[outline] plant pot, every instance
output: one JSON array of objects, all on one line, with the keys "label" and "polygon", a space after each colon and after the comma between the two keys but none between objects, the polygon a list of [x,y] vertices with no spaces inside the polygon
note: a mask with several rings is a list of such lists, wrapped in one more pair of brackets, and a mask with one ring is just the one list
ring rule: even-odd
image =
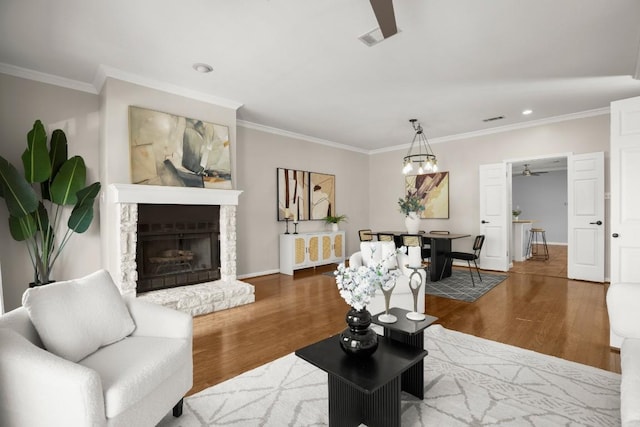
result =
[{"label": "plant pot", "polygon": [[420,217],[418,212],[410,212],[405,218],[405,226],[409,234],[416,234],[419,232],[420,226]]},{"label": "plant pot", "polygon": [[337,223],[332,223],[331,226],[332,231],[335,232],[339,231],[339,227]]}]

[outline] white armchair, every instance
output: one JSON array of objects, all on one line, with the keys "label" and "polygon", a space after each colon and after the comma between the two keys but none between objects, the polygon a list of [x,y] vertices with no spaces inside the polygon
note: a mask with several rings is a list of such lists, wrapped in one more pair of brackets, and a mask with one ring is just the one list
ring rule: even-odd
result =
[{"label": "white armchair", "polygon": [[[409,255],[400,253],[390,258],[388,262],[388,268],[399,268],[403,274],[398,278],[390,300],[390,307],[397,307],[413,311],[414,301],[413,295],[409,285],[409,278],[415,270],[406,267],[409,263]],[[385,257],[396,249],[394,242],[371,241],[373,242],[360,242],[360,251],[353,254],[349,259],[349,267],[353,266],[358,267],[380,259]],[[417,312],[421,313],[425,313],[425,292],[426,274],[425,269],[416,269],[421,279],[417,302]],[[384,296],[379,289],[367,308],[372,315],[379,313],[385,310],[385,305]]]},{"label": "white armchair", "polygon": [[[51,284],[25,293],[22,306],[0,317],[0,426],[154,426],[173,408],[174,417],[182,413],[182,399],[192,386],[192,318],[187,314],[135,299],[123,300],[107,272],[101,271],[81,279]],[[73,327],[55,331],[53,330],[72,321]]]},{"label": "white armchair", "polygon": [[620,350],[620,362],[622,375],[620,387],[621,397],[621,423],[623,427],[640,427],[640,298],[640,285],[636,283],[615,283],[610,285],[606,296],[610,325],[613,333],[622,338],[622,342]]}]

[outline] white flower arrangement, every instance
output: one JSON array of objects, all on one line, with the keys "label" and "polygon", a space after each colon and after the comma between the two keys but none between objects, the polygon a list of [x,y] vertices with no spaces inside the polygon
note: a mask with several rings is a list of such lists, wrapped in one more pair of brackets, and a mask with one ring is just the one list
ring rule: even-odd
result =
[{"label": "white flower arrangement", "polygon": [[388,282],[396,280],[401,274],[400,269],[395,269],[389,270],[386,266],[386,261],[390,258],[398,253],[404,253],[405,248],[403,247],[376,263],[370,266],[350,267],[346,267],[344,263],[339,264],[337,271],[333,272],[336,277],[336,283],[342,298],[352,307],[357,310],[361,310],[367,306],[370,302],[377,289],[382,289]]}]

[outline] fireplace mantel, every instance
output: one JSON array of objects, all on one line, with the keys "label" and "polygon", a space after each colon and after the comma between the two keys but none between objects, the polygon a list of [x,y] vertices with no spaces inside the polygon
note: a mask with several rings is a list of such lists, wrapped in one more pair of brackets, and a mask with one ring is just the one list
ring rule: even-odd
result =
[{"label": "fireplace mantel", "polygon": [[109,200],[114,203],[160,204],[181,204],[204,205],[233,205],[237,206],[239,197],[242,191],[238,190],[228,190],[201,188],[145,185],[137,184],[110,184],[108,188],[109,193]]}]

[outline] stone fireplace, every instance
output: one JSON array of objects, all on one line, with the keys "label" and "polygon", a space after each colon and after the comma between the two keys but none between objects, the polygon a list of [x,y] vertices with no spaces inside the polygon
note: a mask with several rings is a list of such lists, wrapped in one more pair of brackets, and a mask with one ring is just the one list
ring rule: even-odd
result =
[{"label": "stone fireplace", "polygon": [[[108,268],[124,296],[134,296],[195,315],[199,315],[254,302],[255,298],[253,285],[236,280],[236,208],[241,191],[125,184],[111,184],[108,188],[108,201],[114,215],[113,222],[117,236],[115,246],[118,253],[114,265]],[[169,212],[179,211],[183,208],[178,220],[167,218]],[[139,240],[156,240],[159,245],[139,245]],[[148,261],[142,268],[143,274],[140,278],[138,262]],[[211,219],[214,212],[218,213],[217,224],[212,224]],[[140,212],[146,218],[139,227],[138,220]],[[158,289],[149,291],[150,284],[155,281]],[[210,238],[210,246],[205,250],[206,240]],[[153,212],[150,221],[147,211]],[[195,221],[183,221],[190,217]],[[206,208],[201,211],[198,206]]]}]

